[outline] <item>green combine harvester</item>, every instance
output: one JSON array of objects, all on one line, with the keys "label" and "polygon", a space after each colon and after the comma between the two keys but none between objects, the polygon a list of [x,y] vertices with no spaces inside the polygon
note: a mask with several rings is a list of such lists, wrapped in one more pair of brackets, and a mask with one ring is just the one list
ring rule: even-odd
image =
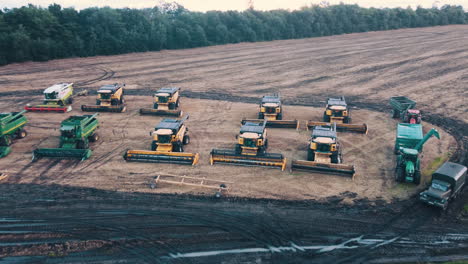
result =
[{"label": "green combine harvester", "polygon": [[7,156],[11,151],[10,145],[12,144],[12,140],[17,138],[20,139],[26,137],[27,133],[24,127],[28,121],[26,117],[23,114],[27,111],[25,110],[20,112],[0,113],[0,158]]},{"label": "green combine harvester", "polygon": [[422,124],[398,124],[397,131],[397,136],[395,146],[395,154],[397,155],[397,159],[395,171],[395,178],[397,182],[409,182],[419,184],[421,179],[420,162],[419,154],[422,150],[425,143],[433,136],[434,136],[440,139],[440,135],[436,129],[432,129],[423,137]]},{"label": "green combine harvester", "polygon": [[34,150],[33,155],[33,161],[43,157],[63,159],[77,159],[86,160],[91,156],[92,152],[89,148],[89,142],[94,142],[98,140],[98,136],[96,131],[99,126],[97,115],[97,113],[93,115],[72,116],[61,122],[60,132],[61,134],[59,148],[43,148]]}]

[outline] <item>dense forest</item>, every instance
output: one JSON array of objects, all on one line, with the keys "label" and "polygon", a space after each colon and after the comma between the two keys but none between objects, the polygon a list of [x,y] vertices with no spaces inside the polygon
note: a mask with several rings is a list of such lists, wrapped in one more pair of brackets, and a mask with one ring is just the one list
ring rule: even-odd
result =
[{"label": "dense forest", "polygon": [[40,8],[32,5],[0,11],[0,65],[31,60],[40,61],[65,57],[104,55],[197,47],[230,43],[264,41],[324,36],[347,33],[454,24],[464,24],[468,22],[468,14],[459,6],[445,6],[441,8],[424,9],[420,7],[415,10],[398,8],[390,9],[362,8],[356,5],[347,5],[343,4],[323,7],[313,6],[293,11],[282,10],[262,11],[251,9],[242,12],[228,11],[192,12],[175,3],[164,3],[154,8],[137,9],[90,8],[78,11],[72,8],[63,8],[58,4],[51,5],[47,8]]}]

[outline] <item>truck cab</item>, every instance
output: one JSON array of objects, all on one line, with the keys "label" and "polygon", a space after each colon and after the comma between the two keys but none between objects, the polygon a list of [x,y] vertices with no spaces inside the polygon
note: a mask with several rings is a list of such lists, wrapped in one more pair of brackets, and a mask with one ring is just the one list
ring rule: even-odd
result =
[{"label": "truck cab", "polygon": [[454,198],[459,194],[466,183],[467,167],[462,165],[450,162],[446,162],[438,169],[433,173],[430,187],[426,190],[420,193],[420,199],[421,201],[430,205],[438,207],[444,210],[448,207],[449,201]]}]

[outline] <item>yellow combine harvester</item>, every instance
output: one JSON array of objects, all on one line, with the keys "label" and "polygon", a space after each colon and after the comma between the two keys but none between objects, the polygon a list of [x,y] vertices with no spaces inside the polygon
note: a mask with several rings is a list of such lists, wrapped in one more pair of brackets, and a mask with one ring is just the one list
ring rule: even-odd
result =
[{"label": "yellow combine harvester", "polygon": [[126,110],[125,102],[124,97],[124,90],[125,84],[121,84],[115,83],[116,84],[105,85],[97,90],[98,96],[96,100],[96,105],[82,105],[81,107],[82,111],[93,112],[125,112]]},{"label": "yellow combine harvester", "polygon": [[248,119],[243,119],[242,124],[246,122],[260,122],[257,120],[259,119],[263,119],[267,120],[266,127],[287,128],[294,128],[299,129],[299,120],[282,120],[283,114],[283,109],[279,94],[275,94],[273,95],[263,96],[260,105],[259,113],[258,114],[258,119]]},{"label": "yellow combine harvester", "polygon": [[147,162],[158,163],[172,163],[192,165],[196,165],[199,160],[199,153],[184,153],[183,145],[189,144],[190,140],[188,133],[188,129],[184,123],[189,117],[187,114],[183,119],[179,120],[175,119],[163,119],[155,128],[155,130],[150,133],[153,138],[151,145],[151,151],[145,150],[127,150],[124,155],[124,159],[127,161]]},{"label": "yellow combine harvester", "polygon": [[336,128],[340,131],[347,131],[352,132],[363,133],[367,134],[368,128],[366,124],[351,124],[352,119],[351,117],[350,110],[346,102],[344,97],[339,98],[328,98],[327,102],[326,109],[323,116],[323,122],[313,121],[307,121],[307,129],[318,126],[332,126],[333,123],[336,123]]},{"label": "yellow combine harvester", "polygon": [[240,165],[255,166],[265,166],[280,167],[283,171],[286,167],[286,159],[282,154],[274,153],[268,153],[266,152],[268,145],[266,126],[267,120],[259,120],[262,122],[246,122],[241,126],[240,133],[237,137],[238,141],[234,150],[228,150],[214,149],[211,151],[210,162],[211,166],[215,163],[231,163]]},{"label": "yellow combine harvester", "polygon": [[153,104],[153,108],[140,108],[140,114],[145,115],[157,115],[174,116],[178,117],[182,115],[182,111],[178,110],[180,102],[180,88],[176,87],[166,87],[158,90],[153,96],[154,100]]},{"label": "yellow combine harvester", "polygon": [[338,141],[336,131],[336,123],[332,127],[318,126],[313,129],[312,136],[309,143],[307,156],[307,160],[292,160],[291,170],[296,170],[316,171],[347,175],[352,177],[355,172],[354,166],[342,164],[342,153],[340,144]]}]

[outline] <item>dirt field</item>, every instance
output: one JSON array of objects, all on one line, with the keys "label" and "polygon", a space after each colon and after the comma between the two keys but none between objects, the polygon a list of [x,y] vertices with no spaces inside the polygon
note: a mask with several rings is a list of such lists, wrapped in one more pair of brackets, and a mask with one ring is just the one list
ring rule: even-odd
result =
[{"label": "dirt field", "polygon": [[[396,186],[393,179],[394,157],[391,153],[396,122],[381,112],[365,110],[370,109],[381,111],[387,107],[387,99],[393,95],[407,95],[416,100],[428,117],[450,111],[450,117],[465,123],[467,108],[462,106],[467,96],[465,85],[468,79],[466,64],[468,51],[465,47],[467,26],[453,26],[439,28],[402,30],[384,34],[378,32],[312,39],[280,41],[254,44],[242,44],[186,50],[149,53],[9,65],[0,69],[1,93],[0,110],[5,111],[39,100],[42,89],[55,82],[74,81],[78,89],[89,89],[92,93],[98,86],[111,82],[126,82],[129,90],[127,99],[129,112],[122,114],[102,114],[100,133],[102,141],[91,147],[96,151],[91,159],[80,164],[70,161],[54,161],[46,160],[30,165],[30,151],[35,147],[52,147],[57,145],[57,134],[54,130],[66,115],[46,114],[28,114],[31,120],[28,138],[15,144],[13,155],[0,161],[0,168],[19,173],[8,181],[25,183],[30,182],[43,184],[56,183],[124,191],[181,192],[200,193],[206,190],[165,186],[154,190],[148,190],[148,181],[154,174],[165,173],[209,178],[234,182],[230,194],[237,196],[290,199],[314,199],[337,195],[344,192],[356,193],[360,197],[391,199],[395,197],[404,198],[417,190],[412,186]],[[262,94],[280,91],[286,103],[308,105],[317,107],[286,106],[286,117],[302,120],[319,120],[326,95],[346,95],[350,103],[362,109],[354,111],[354,123],[366,122],[371,128],[368,136],[340,133],[344,148],[344,162],[356,164],[357,174],[354,181],[339,177],[314,174],[282,172],[272,169],[208,165],[209,151],[213,148],[232,148],[241,117],[255,117],[259,98]],[[148,133],[161,118],[139,116],[136,109],[151,105],[151,91],[166,85],[182,86],[184,98],[183,109],[191,115],[189,125],[192,135],[192,143],[185,151],[201,152],[201,163],[196,168],[156,164],[124,163],[121,156],[126,148],[148,149],[149,140]],[[305,159],[305,143],[310,134],[303,129],[298,132],[286,129],[271,129],[270,152],[280,152],[290,159]],[[437,158],[446,158],[461,148],[452,137],[444,133],[441,141],[432,140],[427,144],[422,163],[426,169]],[[93,104],[95,98],[91,95],[75,101],[73,114],[80,114],[79,104]],[[11,160],[16,160],[18,167],[11,168]]]},{"label": "dirt field", "polygon": [[[13,153],[0,161],[0,170],[9,169],[11,176],[0,184],[2,216],[0,220],[0,262],[13,263],[276,263],[393,263],[459,261],[468,260],[468,214],[463,212],[468,196],[466,189],[444,214],[424,205],[414,196],[407,200],[385,203],[393,198],[406,198],[418,190],[411,184],[396,185],[393,180],[393,156],[391,152],[396,122],[388,117],[388,98],[393,95],[407,95],[416,100],[424,113],[426,131],[435,124],[443,132],[441,141],[431,139],[424,149],[423,166],[427,168],[439,164],[433,159],[451,154],[451,160],[468,165],[468,124],[466,103],[468,75],[467,25],[356,34],[310,39],[241,44],[184,50],[18,64],[0,68],[0,111],[22,108],[27,103],[38,100],[44,88],[55,82],[74,81],[78,89],[93,89],[110,82],[126,82],[129,88],[128,95],[129,112],[122,114],[101,114],[100,142],[93,144],[94,156],[86,162],[44,160],[29,163],[32,148],[57,146],[58,125],[68,114],[30,114],[29,137],[13,144]],[[318,118],[327,95],[345,95],[354,108],[353,121],[367,123],[370,127],[369,136],[339,133],[343,142],[345,163],[355,163],[358,172],[354,181],[342,177],[283,172],[273,169],[207,165],[210,148],[232,147],[241,117],[254,117],[259,97],[265,93],[281,91],[287,105],[285,116],[302,120]],[[201,153],[202,158],[198,167],[130,163],[123,162],[121,155],[126,148],[148,148],[149,132],[160,118],[138,116],[136,109],[150,105],[151,90],[168,84],[183,87],[183,108],[192,115],[188,123],[193,140],[186,150]],[[235,182],[229,199],[214,200],[203,196],[153,195],[162,192],[200,193],[195,189],[180,189],[164,186],[155,190],[148,189],[148,182],[152,175],[165,172],[211,177]],[[289,158],[305,158],[303,147],[309,133],[303,131],[271,129],[270,151],[283,153]],[[237,198],[242,196],[287,199],[308,199],[304,201],[254,200]],[[76,99],[74,115],[81,103],[94,103],[93,95]]]}]

